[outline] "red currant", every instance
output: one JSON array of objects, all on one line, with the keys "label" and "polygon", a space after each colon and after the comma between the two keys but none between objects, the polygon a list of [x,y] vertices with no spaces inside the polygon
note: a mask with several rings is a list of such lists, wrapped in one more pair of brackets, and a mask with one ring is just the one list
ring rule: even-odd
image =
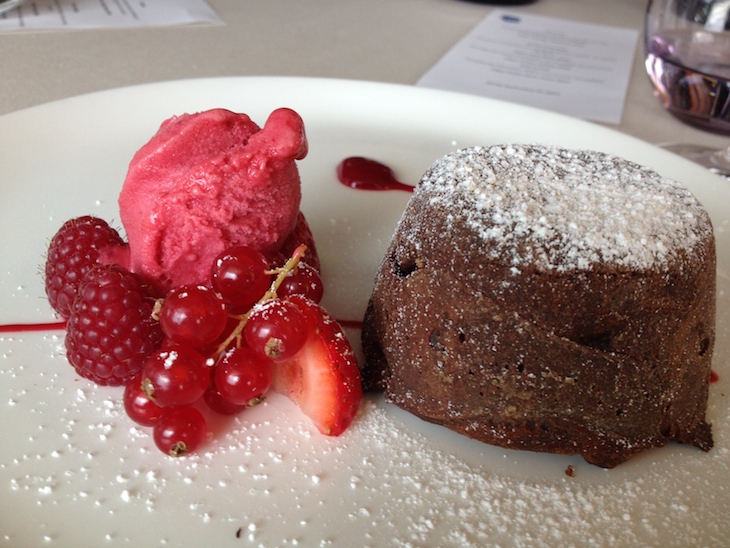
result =
[{"label": "red currant", "polygon": [[165,298],[159,314],[159,320],[163,331],[168,338],[177,343],[189,345],[195,348],[199,348],[212,342],[223,332],[228,318],[224,302],[210,289],[204,286],[181,286],[171,290]]},{"label": "red currant", "polygon": [[316,269],[304,262],[300,262],[295,269],[290,272],[284,279],[276,293],[281,297],[286,297],[294,295],[302,295],[315,302],[318,303],[322,300],[324,289],[322,280],[320,274]]},{"label": "red currant", "polygon": [[165,409],[153,427],[153,439],[158,448],[164,453],[174,457],[183,456],[199,447],[205,437],[206,431],[206,422],[201,412],[193,407],[182,407],[178,408]]},{"label": "red currant", "polygon": [[[207,345],[196,349],[202,354],[208,356],[218,355],[222,343],[228,339],[232,333],[239,325],[241,321],[239,317],[229,316],[226,326],[220,336]],[[227,346],[230,347],[236,344],[236,340],[234,339],[229,342]]]},{"label": "red currant", "polygon": [[125,386],[123,397],[123,402],[126,413],[134,422],[144,426],[152,426],[163,412],[163,408],[159,406],[146,395],[142,386],[142,373],[138,372]]},{"label": "red currant", "polygon": [[208,386],[210,378],[210,371],[204,356],[190,347],[179,345],[164,348],[153,353],[149,356],[142,371],[142,383],[145,394],[161,407],[178,407],[190,405],[200,399]]},{"label": "red currant", "polygon": [[266,273],[268,269],[268,262],[265,256],[256,249],[245,246],[234,246],[218,256],[213,265],[211,273],[211,282],[214,290],[218,292],[225,301],[235,307],[248,307],[260,299],[267,290],[271,282],[271,275]]},{"label": "red currant", "polygon": [[210,410],[222,415],[231,415],[236,414],[246,408],[246,405],[235,404],[224,398],[218,389],[215,382],[215,373],[219,367],[217,365],[211,368],[211,376],[209,385],[204,394],[203,399]]},{"label": "red currant", "polygon": [[271,299],[254,307],[244,328],[244,335],[249,347],[259,354],[273,360],[285,360],[294,356],[304,346],[308,333],[304,315],[300,309],[291,301],[282,299]]},{"label": "red currant", "polygon": [[246,347],[232,349],[225,353],[216,367],[214,382],[221,396],[233,404],[242,405],[253,405],[259,402],[271,386],[273,376],[270,361],[258,355]]},{"label": "red currant", "polygon": [[221,395],[221,393],[214,386],[210,386],[206,391],[203,397],[203,399],[209,409],[220,415],[234,415],[244,410],[249,405],[243,404],[234,404]]}]

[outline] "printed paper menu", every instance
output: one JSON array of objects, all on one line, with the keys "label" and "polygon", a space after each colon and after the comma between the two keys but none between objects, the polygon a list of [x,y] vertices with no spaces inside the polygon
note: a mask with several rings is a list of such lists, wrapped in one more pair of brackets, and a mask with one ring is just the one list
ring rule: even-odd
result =
[{"label": "printed paper menu", "polygon": [[0,15],[0,32],[31,30],[77,29],[182,25],[199,23],[222,24],[221,20],[212,8],[203,0],[26,0],[18,7]]},{"label": "printed paper menu", "polygon": [[593,121],[619,123],[628,86],[638,34],[638,30],[575,22],[553,18],[494,10],[483,21],[458,43],[417,82],[419,86],[465,92],[537,107]]}]

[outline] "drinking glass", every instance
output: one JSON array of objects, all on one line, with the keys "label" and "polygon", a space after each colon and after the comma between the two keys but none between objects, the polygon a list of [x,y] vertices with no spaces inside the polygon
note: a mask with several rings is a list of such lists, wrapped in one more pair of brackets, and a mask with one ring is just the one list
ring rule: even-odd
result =
[{"label": "drinking glass", "polygon": [[684,143],[670,142],[657,145],[666,150],[673,152],[697,163],[726,179],[730,180],[730,145],[724,149],[718,149],[711,147],[689,143]]},{"label": "drinking glass", "polygon": [[0,0],[0,14],[4,12],[8,11],[20,5],[24,0]]},{"label": "drinking glass", "polygon": [[645,60],[647,72],[665,108],[671,113],[685,122],[704,129],[730,135],[730,0],[649,0],[645,21]]}]

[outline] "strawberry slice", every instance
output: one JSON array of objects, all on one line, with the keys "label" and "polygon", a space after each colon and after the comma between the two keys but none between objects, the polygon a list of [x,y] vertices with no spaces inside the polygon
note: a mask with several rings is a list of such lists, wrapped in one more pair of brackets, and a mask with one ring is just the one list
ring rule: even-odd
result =
[{"label": "strawberry slice", "polygon": [[304,312],[309,333],[303,348],[292,359],[273,364],[273,390],[289,397],[313,422],[323,435],[338,436],[350,425],[357,413],[362,397],[362,387],[359,369],[355,354],[340,325],[319,304],[299,295],[294,295],[289,298]]}]

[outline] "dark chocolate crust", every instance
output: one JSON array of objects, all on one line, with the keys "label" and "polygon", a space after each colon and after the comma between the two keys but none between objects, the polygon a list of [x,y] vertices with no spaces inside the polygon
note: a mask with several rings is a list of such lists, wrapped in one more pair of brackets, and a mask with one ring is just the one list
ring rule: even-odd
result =
[{"label": "dark chocolate crust", "polygon": [[[537,260],[516,262],[510,254],[493,254],[489,242],[475,236],[474,223],[458,213],[473,206],[459,191],[449,198],[450,208],[434,197],[445,189],[427,172],[408,205],[379,270],[364,322],[363,345],[366,360],[362,371],[366,389],[383,389],[388,400],[424,419],[488,443],[509,448],[582,455],[588,462],[604,467],[614,467],[646,448],[664,446],[670,439],[709,450],[713,444],[710,426],[705,419],[714,336],[715,302],[715,244],[709,217],[697,203],[688,228],[697,236],[690,247],[674,246],[658,260],[622,264],[618,261],[596,261],[580,268],[556,268]],[[646,171],[630,163],[610,158],[624,169]],[[522,147],[535,157],[545,153],[541,147]],[[494,153],[478,148],[480,158]]]}]

